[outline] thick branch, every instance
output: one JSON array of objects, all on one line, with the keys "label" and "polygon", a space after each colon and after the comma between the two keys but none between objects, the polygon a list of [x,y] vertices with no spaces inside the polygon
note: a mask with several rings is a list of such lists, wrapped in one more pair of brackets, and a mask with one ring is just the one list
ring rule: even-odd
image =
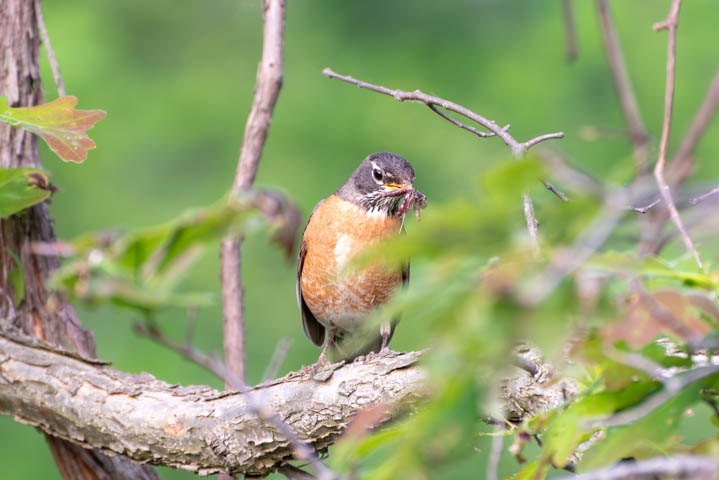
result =
[{"label": "thick branch", "polygon": [[[270,472],[291,459],[293,448],[277,428],[258,417],[249,405],[245,396],[237,392],[219,392],[205,386],[185,387],[165,384],[147,374],[131,375],[90,364],[70,357],[24,345],[0,336],[0,412],[13,414],[18,421],[37,426],[47,433],[110,454],[122,454],[137,462],[167,465],[204,474],[223,472],[260,474]],[[298,373],[257,387],[253,391],[303,439],[318,449],[332,444],[355,415],[369,404],[382,403],[390,405],[390,417],[395,416],[425,395],[426,372],[413,365],[419,353],[408,353],[377,358],[368,363],[356,363],[332,371],[329,380],[319,382]]]},{"label": "thick branch", "polygon": [[[256,414],[246,394],[232,391],[219,392],[208,387],[168,385],[147,374],[130,375],[0,334],[0,413],[12,414],[19,421],[37,426],[50,435],[111,455],[122,454],[137,462],[167,465],[204,474],[223,472],[261,474],[276,471],[292,459],[294,448],[276,426]],[[415,364],[421,352],[383,354],[365,362],[341,366],[337,364],[309,373],[298,372],[253,388],[253,397],[279,416],[301,439],[319,450],[332,445],[360,410],[380,403],[389,407],[387,421],[396,418],[431,392],[427,388],[427,373]],[[568,381],[551,382],[552,370],[530,349],[517,355],[540,366],[534,375],[518,368],[502,382],[501,397],[505,417],[515,421],[557,407],[577,389]]]},{"label": "thick branch", "polygon": [[[236,173],[232,188],[232,194],[251,187],[254,181],[273,112],[283,82],[283,56],[285,13],[285,0],[263,0],[263,45],[262,58],[258,67],[253,103],[247,121]],[[233,237],[223,241],[221,245],[221,271],[223,318],[223,340],[226,364],[242,381],[246,381],[245,364],[245,337],[241,267],[241,237]]]}]

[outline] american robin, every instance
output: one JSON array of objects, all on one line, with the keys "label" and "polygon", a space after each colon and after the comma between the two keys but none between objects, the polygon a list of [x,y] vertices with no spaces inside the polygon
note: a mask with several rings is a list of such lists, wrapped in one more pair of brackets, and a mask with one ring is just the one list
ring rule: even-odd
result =
[{"label": "american robin", "polygon": [[357,254],[385,239],[399,234],[403,229],[404,216],[415,202],[415,211],[425,204],[425,197],[415,189],[412,183],[415,177],[414,169],[406,159],[392,153],[382,152],[367,156],[349,178],[335,193],[317,204],[311,214],[304,232],[300,248],[297,277],[297,297],[306,336],[319,347],[325,342],[325,329],[329,329],[329,335],[318,361],[324,364],[328,347],[333,347],[333,360],[349,359],[374,351],[387,349],[398,319],[380,325],[380,334],[365,342],[362,347],[349,350],[351,342],[341,342],[344,337],[360,328],[375,308],[387,301],[399,285],[409,282],[409,265],[392,270],[375,263],[352,269],[348,264]]}]

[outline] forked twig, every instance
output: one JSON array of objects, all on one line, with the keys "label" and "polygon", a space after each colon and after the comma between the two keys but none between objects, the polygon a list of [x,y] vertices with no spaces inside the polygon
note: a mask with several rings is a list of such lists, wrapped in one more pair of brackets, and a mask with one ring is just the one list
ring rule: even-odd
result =
[{"label": "forked twig", "polygon": [[[431,108],[437,114],[459,127],[470,131],[481,137],[497,136],[503,140],[506,145],[510,147],[515,157],[523,155],[528,149],[537,144],[546,140],[565,137],[563,132],[558,132],[542,135],[521,143],[508,134],[509,126],[501,127],[495,122],[484,117],[463,106],[441,98],[423,93],[419,90],[409,92],[396,89],[395,90],[365,82],[352,77],[338,74],[329,68],[325,68],[322,73],[329,78],[338,79],[356,86],[390,96],[401,102],[408,100],[420,101]],[[473,121],[487,129],[490,133],[481,132],[441,113],[437,107],[459,114]]]},{"label": "forked twig", "polygon": [[672,116],[675,80],[676,44],[676,32],[678,24],[678,15],[682,0],[673,0],[670,12],[666,20],[654,25],[654,31],[668,29],[668,43],[666,84],[664,118],[659,150],[659,157],[654,169],[654,174],[661,196],[673,222],[680,234],[688,251],[694,256],[698,266],[702,269],[702,262],[699,254],[695,247],[691,238],[685,228],[672,197],[671,190],[665,179],[664,174]]}]

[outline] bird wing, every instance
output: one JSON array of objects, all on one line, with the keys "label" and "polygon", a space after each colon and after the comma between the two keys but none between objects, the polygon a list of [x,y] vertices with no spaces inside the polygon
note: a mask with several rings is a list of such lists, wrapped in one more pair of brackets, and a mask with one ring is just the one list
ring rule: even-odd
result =
[{"label": "bird wing", "polygon": [[[307,247],[304,238],[304,231],[303,236],[299,251],[298,266],[297,274],[296,291],[298,305],[301,311],[303,325],[306,336],[317,346],[322,346],[325,338],[325,327],[319,323],[310,310],[305,301],[302,293],[301,278],[304,265],[304,261],[307,253]],[[314,208],[311,213],[307,223],[308,225],[314,213],[324,200],[318,203]]]}]

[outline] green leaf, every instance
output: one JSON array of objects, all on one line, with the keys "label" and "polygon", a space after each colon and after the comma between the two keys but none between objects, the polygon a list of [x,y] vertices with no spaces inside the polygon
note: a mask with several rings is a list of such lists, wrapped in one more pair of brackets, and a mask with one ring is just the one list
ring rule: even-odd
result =
[{"label": "green leaf", "polygon": [[10,168],[0,167],[0,218],[6,218],[26,208],[41,202],[50,196],[53,190],[49,182],[49,177],[47,173],[41,170],[32,168]]},{"label": "green leaf", "polygon": [[72,243],[73,254],[70,261],[55,274],[51,281],[52,286],[75,298],[92,303],[109,303],[148,312],[170,307],[206,306],[212,297],[206,292],[177,292],[177,285],[207,245],[216,245],[224,236],[242,234],[269,225],[277,238],[290,239],[288,244],[283,243],[283,248],[290,249],[298,224],[297,208],[285,198],[271,192],[246,192],[241,195],[223,199],[210,207],[193,209],[164,224],[122,234],[101,233],[81,236]]},{"label": "green leaf", "polygon": [[42,137],[48,145],[62,160],[80,163],[87,158],[87,150],[95,148],[95,143],[87,136],[86,131],[91,128],[107,114],[102,110],[74,110],[78,100],[74,96],[66,96],[44,104],[31,107],[8,107],[7,97],[0,97],[0,119],[11,125],[25,129]]},{"label": "green leaf", "polygon": [[547,461],[541,464],[539,460],[535,460],[524,466],[521,470],[511,477],[512,480],[543,480],[548,472],[550,465]]},{"label": "green leaf", "polygon": [[659,383],[652,381],[634,382],[623,389],[614,392],[602,391],[596,393],[590,392],[578,399],[564,411],[554,418],[544,438],[543,457],[549,459],[552,464],[559,466],[566,465],[577,446],[588,438],[595,429],[587,428],[583,426],[588,419],[610,415],[620,410],[636,404],[659,387]]},{"label": "green leaf", "polygon": [[[589,471],[612,463],[627,456],[644,457],[651,454],[664,453],[663,448],[667,441],[671,441],[671,435],[679,426],[681,417],[686,410],[701,400],[702,389],[711,386],[715,386],[719,380],[719,375],[714,367],[704,367],[706,375],[700,376],[701,369],[697,369],[674,376],[670,381],[679,381],[692,375],[698,375],[698,379],[690,383],[665,402],[653,410],[649,410],[647,403],[653,400],[653,396],[648,398],[645,403],[636,405],[634,409],[646,409],[648,413],[635,421],[626,425],[611,427],[607,430],[606,436],[586,452],[579,466],[582,471]],[[662,391],[654,395],[662,395]]]}]

